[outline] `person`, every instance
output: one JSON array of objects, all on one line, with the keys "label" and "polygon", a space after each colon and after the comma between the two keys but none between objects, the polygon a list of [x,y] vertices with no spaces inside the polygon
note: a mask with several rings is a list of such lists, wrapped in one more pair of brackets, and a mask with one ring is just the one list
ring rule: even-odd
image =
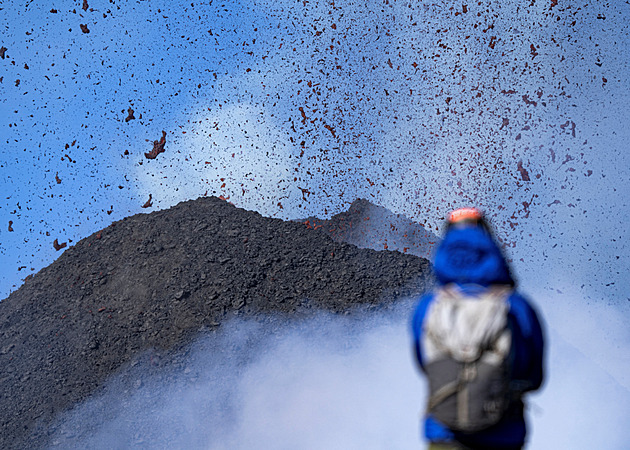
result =
[{"label": "person", "polygon": [[[539,389],[543,381],[543,356],[544,346],[543,331],[537,314],[528,300],[516,291],[516,284],[504,256],[492,235],[490,228],[481,211],[475,208],[462,208],[452,212],[449,216],[443,238],[435,253],[433,269],[437,280],[437,287],[419,300],[412,319],[412,331],[415,356],[421,372],[429,382],[428,405],[424,420],[424,435],[431,449],[520,449],[524,447],[526,438],[523,395],[527,392]],[[491,347],[497,349],[502,345],[504,349],[493,358],[506,368],[498,372],[499,364],[484,372],[478,364]],[[488,386],[494,386],[495,399],[475,412],[471,405],[477,401],[476,395]],[[480,345],[476,355],[464,362],[458,362],[457,355],[472,354],[474,345]],[[501,375],[504,381],[482,379],[490,372]],[[468,319],[462,315],[466,305],[476,309]],[[446,381],[448,369],[458,371],[450,384]],[[468,367],[469,378],[462,376]],[[439,329],[439,322],[447,323]],[[467,398],[459,397],[466,391]],[[478,325],[487,322],[494,325]]]}]

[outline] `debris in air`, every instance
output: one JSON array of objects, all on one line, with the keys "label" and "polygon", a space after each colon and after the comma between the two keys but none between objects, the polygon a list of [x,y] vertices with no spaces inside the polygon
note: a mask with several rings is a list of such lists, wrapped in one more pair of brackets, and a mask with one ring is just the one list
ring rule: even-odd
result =
[{"label": "debris in air", "polygon": [[158,156],[157,155],[165,151],[166,136],[166,132],[162,130],[162,136],[160,140],[158,142],[157,140],[153,142],[153,148],[150,153],[145,153],[145,157],[148,159],[154,159]]}]

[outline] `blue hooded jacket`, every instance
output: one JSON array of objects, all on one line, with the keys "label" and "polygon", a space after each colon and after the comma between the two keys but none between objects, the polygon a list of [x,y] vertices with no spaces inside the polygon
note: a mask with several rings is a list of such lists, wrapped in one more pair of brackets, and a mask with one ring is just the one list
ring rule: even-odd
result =
[{"label": "blue hooded jacket", "polygon": [[[439,285],[456,283],[465,294],[475,295],[490,285],[498,284],[516,286],[507,263],[495,241],[487,230],[481,226],[470,226],[462,228],[453,228],[447,231],[435,254],[434,271]],[[508,320],[512,328],[514,359],[512,370],[512,385],[517,386],[522,392],[538,389],[543,382],[543,333],[536,312],[526,299],[515,291],[508,300],[509,306]],[[440,423],[429,414],[425,417],[424,434],[429,442],[449,442],[456,441],[473,448],[518,448],[525,444],[526,430],[522,402],[517,402],[512,411],[497,425],[477,433],[455,433]],[[423,322],[427,311],[435,296],[433,292],[422,296],[416,308],[412,322],[412,329],[415,353],[420,369],[424,370],[422,342]]]}]

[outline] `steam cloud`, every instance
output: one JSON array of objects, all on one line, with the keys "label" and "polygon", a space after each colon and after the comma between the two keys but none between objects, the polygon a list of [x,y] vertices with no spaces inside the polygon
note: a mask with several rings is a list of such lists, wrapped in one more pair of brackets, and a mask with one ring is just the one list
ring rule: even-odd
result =
[{"label": "steam cloud", "polygon": [[[149,355],[110,381],[102,394],[77,407],[62,420],[52,438],[52,448],[78,448],[103,449],[136,447],[149,448],[248,449],[404,449],[423,448],[418,420],[425,401],[424,385],[412,360],[408,322],[414,302],[404,302],[392,313],[351,318],[323,314],[299,324],[270,320],[264,325],[259,322],[239,320],[229,322],[218,332],[204,334],[167,369],[155,370],[150,364],[157,355]],[[544,391],[530,397],[530,448],[621,449],[630,439],[630,431],[623,425],[630,413],[630,394],[601,369],[551,329],[548,333],[548,377]]]}]

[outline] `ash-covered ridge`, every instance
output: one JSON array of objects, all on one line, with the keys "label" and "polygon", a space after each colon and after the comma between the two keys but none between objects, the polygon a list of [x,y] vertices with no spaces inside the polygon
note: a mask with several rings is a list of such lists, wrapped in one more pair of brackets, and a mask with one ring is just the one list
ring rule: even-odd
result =
[{"label": "ash-covered ridge", "polygon": [[37,448],[46,445],[55,418],[98,391],[110,376],[119,372],[148,351],[173,354],[190,344],[200,331],[215,329],[234,316],[255,317],[264,321],[273,316],[304,317],[321,310],[347,314],[358,308],[384,308],[400,299],[419,295],[431,285],[430,265],[426,259],[398,252],[364,249],[342,242],[337,242],[324,233],[302,223],[266,218],[257,213],[243,210],[215,197],[206,197],[181,203],[168,210],[128,217],[82,240],[64,252],[55,262],[27,280],[24,285],[0,303],[0,448]]},{"label": "ash-covered ridge", "polygon": [[395,214],[383,207],[376,205],[365,199],[357,199],[351,205],[348,210],[333,216],[329,219],[323,219],[311,217],[302,221],[307,227],[324,231],[336,241],[349,243],[361,248],[396,251],[407,253],[425,258],[430,256],[434,246],[440,239],[430,230],[400,214]]}]

